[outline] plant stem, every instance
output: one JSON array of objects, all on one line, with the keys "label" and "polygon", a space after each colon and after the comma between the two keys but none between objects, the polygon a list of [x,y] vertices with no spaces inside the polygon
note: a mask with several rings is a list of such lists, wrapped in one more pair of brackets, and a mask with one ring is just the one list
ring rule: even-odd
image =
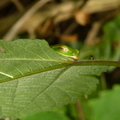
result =
[{"label": "plant stem", "polygon": [[69,64],[72,66],[111,66],[120,67],[120,61],[82,61],[78,62],[76,61],[72,63]]},{"label": "plant stem", "polygon": [[76,107],[78,114],[78,116],[79,120],[85,120],[85,119],[82,108],[80,100],[76,101]]}]

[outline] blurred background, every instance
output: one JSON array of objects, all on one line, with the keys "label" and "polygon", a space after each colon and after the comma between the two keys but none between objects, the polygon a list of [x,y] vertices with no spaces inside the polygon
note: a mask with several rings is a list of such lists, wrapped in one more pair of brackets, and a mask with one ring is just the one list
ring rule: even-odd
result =
[{"label": "blurred background", "polygon": [[[59,44],[65,44],[71,47],[76,48],[80,50],[80,54],[79,59],[87,59],[108,60],[112,60],[116,61],[120,60],[120,0],[0,0],[0,39],[5,40],[11,41],[11,40],[28,38],[31,39],[44,39],[49,42],[50,45]],[[118,82],[117,80],[120,73],[120,68],[114,69],[115,71],[111,68],[112,73],[107,76],[109,80],[109,84],[113,84],[114,82]],[[111,79],[115,77],[114,81]]]},{"label": "blurred background", "polygon": [[[59,44],[65,44],[71,47],[76,48],[80,50],[80,54],[79,59],[84,60],[103,60],[116,61],[120,61],[120,0],[0,0],[0,39],[10,41],[17,39],[45,39],[50,45]],[[101,83],[98,87],[99,90],[107,89],[111,89],[114,84],[120,84],[120,68],[110,67],[107,73],[103,74],[101,78]],[[68,110],[67,112],[70,116],[69,107],[71,108],[71,105],[66,107]],[[73,115],[71,118],[74,120],[78,120]]]}]

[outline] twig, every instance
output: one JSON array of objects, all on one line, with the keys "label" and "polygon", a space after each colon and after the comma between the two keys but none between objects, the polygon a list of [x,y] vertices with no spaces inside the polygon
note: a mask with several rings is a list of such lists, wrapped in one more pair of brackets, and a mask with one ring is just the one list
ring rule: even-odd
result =
[{"label": "twig", "polygon": [[19,0],[11,0],[15,5],[20,12],[23,12],[24,11],[24,7],[23,6],[20,2]]},{"label": "twig", "polygon": [[[75,29],[78,25],[76,22],[73,22],[64,32],[64,34],[68,34],[72,32],[71,31]],[[83,0],[83,3],[81,3],[80,7],[77,8],[82,9],[84,7],[88,0]]]},{"label": "twig", "polygon": [[[71,1],[62,3],[58,5],[50,6],[47,7],[48,11],[41,11],[39,12],[39,16],[38,20],[40,17],[40,19],[44,19],[48,17],[55,16],[57,14],[58,16],[58,13],[62,13],[67,14],[78,8],[80,5],[81,7],[82,2],[81,0],[79,1]],[[102,11],[100,10],[104,11],[109,10],[116,9],[118,8],[120,4],[120,0],[103,0],[105,1],[101,0],[88,0],[86,4],[85,3],[85,7],[84,5],[81,10],[82,10],[89,14],[94,13]],[[13,26],[3,38],[4,39],[8,40],[9,38],[9,40],[13,39],[16,34],[23,25],[26,24],[27,20],[29,20],[33,14],[34,12],[30,15],[29,16],[28,18],[25,18],[26,15],[29,14],[30,11],[32,11],[31,8],[20,20],[16,22]],[[48,1],[50,0],[45,1],[47,0],[42,0],[41,2],[40,0],[38,7],[40,8],[44,4]],[[5,23],[7,22],[9,25],[12,21],[10,23],[6,21],[2,22]],[[2,27],[0,27],[0,29],[4,29],[3,28],[5,25]],[[11,32],[10,31],[10,30],[14,30],[13,33]],[[36,10],[37,7],[38,10],[37,6],[36,8],[34,6],[36,6],[36,5],[33,6]],[[20,23],[20,25],[16,25],[19,23]],[[13,16],[14,18],[17,16]],[[7,30],[7,25],[6,28]],[[36,4],[38,4],[37,2]],[[22,24],[21,22],[22,20]],[[14,24],[14,21],[13,22]],[[15,35],[12,35],[13,34]]]},{"label": "twig", "polygon": [[81,103],[79,99],[76,103],[76,107],[78,114],[79,120],[85,120],[84,114],[83,113]]},{"label": "twig", "polygon": [[102,23],[103,23],[109,19],[113,17],[118,13],[120,12],[120,9],[118,9],[108,14],[104,17],[105,18],[101,20],[93,23],[92,27],[87,36],[85,40],[85,44],[90,45],[94,45],[96,43],[95,39],[98,33],[101,28]]},{"label": "twig", "polygon": [[[120,4],[120,0],[103,0],[105,1],[101,0],[90,0],[84,5],[86,6],[83,6],[81,10],[85,11],[86,13],[90,13],[90,14],[95,12],[106,11],[114,9],[117,9],[118,8]],[[12,40],[17,33],[18,33],[20,29],[27,21],[28,20],[29,20],[34,13],[47,2],[51,0],[40,0],[42,1],[37,1],[39,2],[35,4],[25,15],[14,24],[8,32],[3,38],[5,40]],[[48,7],[49,11],[42,11],[38,13],[40,14],[39,17],[40,19],[44,19],[48,17],[49,16],[54,16],[59,13],[62,12],[67,14],[74,10],[80,6],[82,2],[80,1],[74,1],[75,4],[73,4],[73,1],[69,1],[71,2],[67,2],[59,5],[55,5],[55,6],[51,8],[52,7]],[[73,27],[76,27],[74,25],[73,25]],[[73,28],[71,28],[73,29],[75,28]]]},{"label": "twig", "polygon": [[88,13],[92,13],[106,11],[118,8],[120,4],[120,0],[88,0],[86,4],[82,9],[84,11]]},{"label": "twig", "polygon": [[77,23],[73,21],[71,25],[70,23],[70,27],[69,25],[68,27],[64,32],[64,34],[69,34],[79,25]]},{"label": "twig", "polygon": [[51,0],[41,0],[39,1],[29,10],[23,15],[23,17],[18,20],[11,28],[8,32],[3,38],[4,40],[8,40],[9,41],[13,39],[18,32],[20,28],[21,26],[22,28],[22,26],[25,22],[27,20],[40,8],[44,5],[49,1]]},{"label": "twig", "polygon": [[89,32],[85,40],[85,44],[90,45],[94,45],[95,43],[95,39],[99,31],[102,24],[102,22],[100,21],[96,21],[98,22],[94,22],[92,26],[92,28]]}]

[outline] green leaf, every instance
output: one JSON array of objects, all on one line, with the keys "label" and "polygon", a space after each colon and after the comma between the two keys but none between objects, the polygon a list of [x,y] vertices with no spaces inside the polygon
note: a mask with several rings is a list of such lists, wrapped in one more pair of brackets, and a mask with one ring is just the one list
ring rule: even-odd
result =
[{"label": "green leaf", "polygon": [[100,57],[104,57],[104,60],[108,60],[117,61],[120,59],[120,22],[119,24],[120,18],[120,14],[118,14],[114,19],[106,23],[103,27],[104,33],[105,33],[103,37],[102,43],[100,49],[101,47],[101,54],[102,56]]},{"label": "green leaf", "polygon": [[111,90],[105,91],[100,93],[100,97],[98,99],[94,99],[89,102],[90,105],[92,110],[92,116],[91,120],[119,120],[120,116],[120,86],[116,85],[113,90]]},{"label": "green leaf", "polygon": [[30,115],[29,117],[27,117],[20,120],[68,120],[68,119],[65,115],[55,112],[41,112],[34,115]]},{"label": "green leaf", "polygon": [[[52,50],[44,40],[31,40],[25,39],[27,40],[17,40],[13,42],[4,41],[0,41],[0,45],[5,49],[6,53],[0,53],[0,82],[4,82],[4,80],[9,80],[9,78],[17,78],[23,76],[25,76],[31,74],[35,73],[49,70],[49,69],[53,69],[62,67],[64,65],[61,63],[66,63],[66,62],[71,59],[69,59],[63,56],[58,54]],[[13,68],[12,69],[12,70],[9,69]]]},{"label": "green leaf", "polygon": [[93,65],[85,66],[76,66],[74,61],[57,53],[51,49],[46,41],[42,40],[34,40],[24,39],[22,40],[18,40],[10,42],[6,41],[0,41],[0,45],[5,49],[6,53],[0,53],[0,83],[1,81],[0,88],[0,114],[1,118],[4,117],[21,118],[21,117],[35,113],[39,111],[50,110],[56,107],[60,107],[66,104],[74,102],[82,96],[86,94],[90,94],[94,90],[95,90],[98,83],[99,75],[107,69],[105,66],[91,66]]}]

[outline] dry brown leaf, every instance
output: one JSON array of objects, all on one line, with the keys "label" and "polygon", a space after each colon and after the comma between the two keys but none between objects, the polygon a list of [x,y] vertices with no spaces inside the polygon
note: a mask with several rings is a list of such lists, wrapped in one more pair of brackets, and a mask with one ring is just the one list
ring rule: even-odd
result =
[{"label": "dry brown leaf", "polygon": [[56,24],[63,21],[70,19],[72,17],[72,13],[70,12],[66,12],[68,13],[60,13],[57,15],[56,16],[54,22]]},{"label": "dry brown leaf", "polygon": [[40,17],[39,13],[36,13],[29,18],[31,19],[26,20],[24,24],[20,27],[19,32],[20,33],[21,33],[31,30],[29,29],[35,30],[38,26],[38,25],[44,21],[44,19]]},{"label": "dry brown leaf", "polygon": [[0,8],[3,8],[11,2],[10,0],[0,0]]},{"label": "dry brown leaf", "polygon": [[78,10],[74,12],[74,17],[77,23],[84,26],[89,23],[90,19],[90,15],[85,12],[81,10]]},{"label": "dry brown leaf", "polygon": [[73,42],[77,41],[78,37],[78,35],[77,34],[69,35],[64,35],[64,34],[60,36],[60,41],[61,43],[66,42]]},{"label": "dry brown leaf", "polygon": [[52,30],[54,26],[53,22],[53,18],[48,18],[50,19],[46,19],[46,21],[45,21],[37,27],[36,31],[39,36],[44,37],[48,36],[52,34]]}]

